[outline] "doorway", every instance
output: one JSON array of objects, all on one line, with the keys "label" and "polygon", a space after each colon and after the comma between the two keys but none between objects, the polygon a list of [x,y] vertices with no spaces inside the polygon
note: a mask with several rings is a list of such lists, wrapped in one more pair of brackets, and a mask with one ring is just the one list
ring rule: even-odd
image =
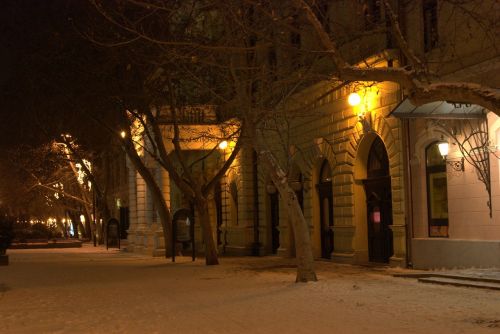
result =
[{"label": "doorway", "polygon": [[391,182],[389,172],[389,163],[387,153],[384,144],[378,136],[372,143],[368,156],[367,169],[367,179],[363,181],[366,198],[368,233],[368,241],[369,261],[374,262],[388,263],[393,253],[393,238],[390,226],[392,225],[392,203]]},{"label": "doorway", "polygon": [[332,175],[330,166],[327,160],[324,160],[321,167],[319,183],[317,185],[318,194],[319,198],[320,220],[321,255],[322,258],[330,259],[334,248],[333,221],[333,203],[332,180]]}]

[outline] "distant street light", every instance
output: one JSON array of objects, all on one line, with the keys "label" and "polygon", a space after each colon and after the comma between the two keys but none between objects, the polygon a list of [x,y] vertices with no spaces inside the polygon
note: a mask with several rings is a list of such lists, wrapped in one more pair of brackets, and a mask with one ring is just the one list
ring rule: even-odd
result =
[{"label": "distant street light", "polygon": [[219,149],[223,150],[227,148],[228,146],[228,142],[225,140],[220,143],[219,144]]}]

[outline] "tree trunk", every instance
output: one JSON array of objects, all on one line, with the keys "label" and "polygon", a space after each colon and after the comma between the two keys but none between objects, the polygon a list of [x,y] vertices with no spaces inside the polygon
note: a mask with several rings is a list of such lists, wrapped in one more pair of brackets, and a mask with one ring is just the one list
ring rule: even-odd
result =
[{"label": "tree trunk", "polygon": [[[289,186],[286,174],[280,166],[277,160],[269,150],[256,147],[260,159],[263,163],[267,171],[285,203],[288,211],[288,215],[294,235],[296,252],[297,266],[296,282],[318,281],[314,269],[314,261],[308,224],[305,219],[297,198],[293,189]],[[261,146],[257,144],[256,146]]]},{"label": "tree trunk", "polygon": [[134,166],[144,180],[146,184],[151,191],[151,194],[160,219],[163,230],[165,249],[165,258],[170,257],[171,245],[172,227],[171,222],[172,218],[161,190],[157,184],[153,176],[149,170],[144,164],[131,142],[125,142],[123,146],[127,155]]},{"label": "tree trunk", "polygon": [[216,246],[213,235],[209,212],[208,201],[205,197],[200,198],[195,198],[195,205],[202,230],[205,247],[205,253],[206,265],[219,265]]}]

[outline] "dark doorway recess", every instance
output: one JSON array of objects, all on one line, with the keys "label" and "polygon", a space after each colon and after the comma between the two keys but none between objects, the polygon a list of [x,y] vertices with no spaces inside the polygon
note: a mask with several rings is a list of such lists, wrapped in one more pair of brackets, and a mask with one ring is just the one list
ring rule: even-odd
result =
[{"label": "dark doorway recess", "polygon": [[330,165],[326,159],[322,164],[320,172],[320,179],[317,187],[319,198],[320,219],[321,249],[321,257],[329,260],[334,249],[333,220],[333,203],[332,180],[332,175]]},{"label": "dark doorway recess", "polygon": [[393,253],[393,238],[390,226],[392,223],[392,205],[391,182],[389,172],[389,163],[387,153],[384,145],[381,139],[377,137],[372,144],[368,157],[367,170],[367,179],[363,181],[366,196],[368,234],[368,240],[369,260],[372,262],[388,263]]},{"label": "dark doorway recess", "polygon": [[119,211],[120,227],[120,238],[123,239],[127,239],[129,226],[129,208],[127,207],[120,207]]},{"label": "dark doorway recess", "polygon": [[279,194],[276,190],[274,193],[269,194],[270,206],[270,211],[271,233],[271,248],[272,254],[276,254],[280,246],[280,242],[279,219]]}]

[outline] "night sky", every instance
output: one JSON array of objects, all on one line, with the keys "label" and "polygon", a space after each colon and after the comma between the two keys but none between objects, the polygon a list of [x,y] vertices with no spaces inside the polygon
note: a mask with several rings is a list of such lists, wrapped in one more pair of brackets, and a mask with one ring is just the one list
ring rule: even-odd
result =
[{"label": "night sky", "polygon": [[4,147],[22,143],[30,142],[41,139],[36,133],[40,131],[36,125],[36,100],[33,95],[37,89],[35,81],[40,73],[34,73],[35,68],[41,69],[42,59],[37,60],[41,53],[46,51],[48,37],[51,32],[55,30],[53,24],[55,16],[47,1],[26,1],[8,0],[2,2],[0,24],[1,38],[3,46],[0,50],[1,62],[0,79],[2,99],[0,104],[2,117],[1,128],[1,145]]},{"label": "night sky", "polygon": [[2,118],[0,125],[0,148],[13,147],[19,143],[36,144],[47,141],[65,131],[78,131],[76,125],[88,120],[83,114],[91,109],[96,110],[97,106],[91,103],[97,103],[96,95],[103,92],[98,92],[103,66],[102,54],[103,50],[82,37],[82,30],[90,13],[94,15],[86,1],[55,0],[51,1],[25,0],[5,0],[1,2],[0,19],[0,29],[2,45],[0,49],[0,79],[1,91],[0,110]]}]

